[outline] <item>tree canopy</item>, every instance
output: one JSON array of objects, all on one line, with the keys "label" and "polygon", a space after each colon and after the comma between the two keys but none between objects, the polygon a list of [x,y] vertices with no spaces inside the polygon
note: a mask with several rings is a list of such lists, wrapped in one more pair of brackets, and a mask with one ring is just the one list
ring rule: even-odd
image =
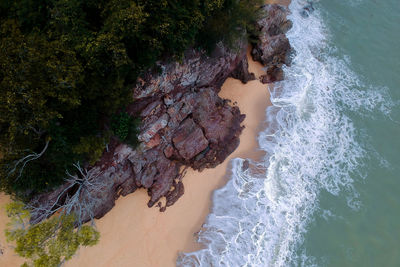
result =
[{"label": "tree canopy", "polygon": [[132,101],[131,91],[138,76],[153,66],[158,59],[179,59],[187,48],[196,47],[211,50],[218,41],[230,42],[240,32],[251,29],[259,0],[31,0],[0,0],[0,153],[4,155],[0,160],[0,189],[24,199],[28,199],[63,182],[66,171],[71,170],[76,162],[94,163],[100,157],[112,134],[131,144],[136,144],[135,138],[137,121],[127,119],[123,112],[125,106]]}]

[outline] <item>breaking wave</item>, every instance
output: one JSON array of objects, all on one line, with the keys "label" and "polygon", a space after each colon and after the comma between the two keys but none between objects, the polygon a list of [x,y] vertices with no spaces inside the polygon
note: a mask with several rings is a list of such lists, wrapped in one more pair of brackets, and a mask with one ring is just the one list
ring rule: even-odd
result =
[{"label": "breaking wave", "polygon": [[329,44],[328,33],[317,9],[310,13],[303,8],[313,2],[297,0],[292,2],[290,6],[293,27],[287,35],[295,51],[291,66],[285,69],[285,80],[271,89],[271,101],[273,105],[267,109],[268,128],[259,134],[259,147],[268,154],[260,163],[238,158],[232,161],[232,175],[230,181],[222,188],[214,192],[212,210],[199,234],[198,240],[205,248],[195,252],[178,255],[177,266],[294,266],[313,265],[313,260],[304,253],[298,251],[308,227],[318,209],[318,200],[321,190],[336,196],[340,193],[346,196],[350,207],[357,209],[359,205],[356,192],[353,187],[354,179],[361,179],[365,174],[358,172],[367,156],[365,147],[358,141],[358,133],[351,119],[351,114],[371,114],[376,111],[388,114],[390,110],[385,92],[369,89],[349,68],[349,59],[340,59],[334,55],[336,50]]}]

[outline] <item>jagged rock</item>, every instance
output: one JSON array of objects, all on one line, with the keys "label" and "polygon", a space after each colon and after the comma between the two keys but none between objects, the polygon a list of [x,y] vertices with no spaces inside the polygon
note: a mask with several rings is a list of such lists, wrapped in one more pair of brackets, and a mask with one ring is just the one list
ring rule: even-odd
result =
[{"label": "jagged rock", "polygon": [[[167,195],[170,190],[174,180],[179,177],[179,168],[180,164],[178,164],[165,158],[163,158],[157,161],[158,173],[154,178],[154,182],[150,188],[149,193],[150,197],[150,201],[148,202],[148,206],[151,207],[157,202],[158,202],[160,198]],[[167,200],[168,202],[168,197]]]},{"label": "jagged rock", "polygon": [[162,141],[160,136],[159,134],[155,134],[149,141],[149,142],[146,143],[146,147],[149,149],[159,145],[161,142]]},{"label": "jagged rock", "polygon": [[281,68],[272,66],[274,67],[272,67],[268,68],[265,75],[260,76],[260,81],[264,84],[272,83],[274,82],[283,80],[284,76],[283,70]]},{"label": "jagged rock", "polygon": [[173,149],[172,145],[168,145],[164,150],[164,153],[165,157],[170,158],[174,153],[174,147]]},{"label": "jagged rock", "polygon": [[208,141],[205,137],[200,127],[198,127],[190,117],[182,123],[176,131],[172,140],[174,145],[178,151],[179,155],[181,155],[185,160],[189,160],[193,158],[202,151],[208,146]]},{"label": "jagged rock", "polygon": [[166,196],[167,201],[166,203],[166,207],[173,205],[184,193],[184,187],[182,182],[180,180],[178,183],[174,183],[174,188],[173,190],[168,192]]},{"label": "jagged rock", "polygon": [[204,88],[198,92],[199,99],[198,104],[193,113],[193,119],[203,128],[205,136],[209,142],[209,148],[191,162],[191,166],[195,169],[201,170],[205,168],[211,168],[216,166],[222,162],[228,155],[234,151],[239,144],[239,136],[243,127],[239,124],[244,120],[245,115],[240,114],[240,110],[236,107],[230,106],[226,100],[219,98],[215,91],[209,88]]},{"label": "jagged rock", "polygon": [[261,80],[263,83],[267,83],[284,80],[282,66],[285,64],[290,65],[291,46],[285,34],[292,26],[292,24],[286,17],[289,12],[286,7],[274,4],[275,5],[265,5],[262,7],[263,11],[266,15],[257,22],[257,26],[261,33],[259,41],[254,45],[251,54],[254,60],[258,61],[264,65],[267,73]]},{"label": "jagged rock", "polygon": [[147,122],[147,123],[149,127],[140,134],[139,133],[138,139],[139,141],[148,142],[162,129],[167,126],[169,118],[168,114],[164,114],[159,118],[157,118],[157,120],[151,124]]},{"label": "jagged rock", "polygon": [[231,73],[231,77],[239,80],[243,83],[247,83],[248,81],[255,80],[256,78],[254,73],[250,73],[249,74],[247,57],[244,57],[243,59],[238,65],[235,70]]},{"label": "jagged rock", "polygon": [[309,1],[303,8],[303,9],[300,13],[302,16],[306,18],[309,17],[310,13],[312,13],[315,9],[313,3],[314,2]]},{"label": "jagged rock", "polygon": [[203,87],[211,86],[219,89],[223,83],[239,65],[243,61],[247,62],[246,54],[247,48],[247,42],[244,38],[238,42],[238,52],[231,50],[220,43],[209,58],[204,52],[193,49],[187,50],[181,63],[175,62],[170,63],[158,62],[158,66],[162,73],[148,72],[140,78],[140,82],[133,90],[135,100],[151,97],[162,97],[167,95],[174,91],[184,91],[189,90],[194,87],[198,88]]},{"label": "jagged rock", "polygon": [[[117,198],[121,195],[125,196],[139,188],[146,188],[150,197],[148,204],[149,208],[158,202],[163,197],[167,198],[165,207],[158,205],[161,211],[176,202],[184,192],[181,169],[189,167],[199,170],[214,167],[223,162],[229,154],[235,150],[239,143],[239,137],[243,128],[241,124],[245,117],[236,106],[229,105],[229,101],[219,98],[218,93],[224,81],[230,76],[239,79],[243,82],[254,79],[254,75],[249,73],[246,54],[247,44],[242,40],[238,42],[239,50],[232,51],[222,45],[218,46],[210,57],[198,50],[188,50],[181,62],[159,62],[158,66],[162,71],[156,73],[149,71],[139,79],[133,90],[134,103],[126,109],[129,114],[141,117],[140,133],[138,137],[141,143],[135,150],[113,138],[101,160],[90,169],[100,187],[91,188],[89,193],[93,198],[92,209],[96,218],[100,218],[113,207]],[[290,47],[284,34],[290,24],[285,18],[287,11],[282,7],[273,5],[263,7],[268,17],[260,20],[258,24],[262,33],[259,44],[255,46],[252,53],[254,58],[268,67],[267,75],[263,78],[267,83],[281,78],[279,72],[283,63],[287,62]],[[39,196],[36,203],[47,205],[57,200],[59,195],[69,185],[64,185],[52,192]],[[83,214],[83,222],[90,219],[89,214]],[[85,199],[86,195],[79,195],[80,199]]]}]

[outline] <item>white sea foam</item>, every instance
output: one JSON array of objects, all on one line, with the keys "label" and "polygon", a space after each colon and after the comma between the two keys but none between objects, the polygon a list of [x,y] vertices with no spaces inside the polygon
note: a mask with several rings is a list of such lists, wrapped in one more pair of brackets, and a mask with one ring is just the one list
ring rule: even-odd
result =
[{"label": "white sea foam", "polygon": [[354,177],[362,177],[363,173],[357,173],[367,152],[357,141],[357,132],[348,113],[364,113],[379,110],[385,113],[391,108],[385,104],[385,96],[372,90],[367,90],[357,77],[349,68],[348,59],[342,60],[333,57],[326,31],[317,10],[306,17],[301,13],[303,6],[311,1],[292,1],[290,8],[292,12],[289,18],[293,21],[293,27],[288,33],[288,37],[296,52],[291,66],[285,69],[286,79],[275,87],[271,94],[272,107],[267,109],[268,128],[259,134],[259,145],[269,155],[261,162],[250,162],[249,168],[244,168],[245,159],[235,159],[232,163],[232,177],[225,187],[214,192],[213,207],[199,236],[199,241],[206,247],[199,251],[179,255],[177,266],[314,266],[314,259],[306,257],[306,253],[297,251],[303,240],[305,233],[314,213],[318,208],[318,198],[321,191],[326,191],[336,196],[342,191],[347,196],[349,207],[358,208],[357,194],[353,188]]}]

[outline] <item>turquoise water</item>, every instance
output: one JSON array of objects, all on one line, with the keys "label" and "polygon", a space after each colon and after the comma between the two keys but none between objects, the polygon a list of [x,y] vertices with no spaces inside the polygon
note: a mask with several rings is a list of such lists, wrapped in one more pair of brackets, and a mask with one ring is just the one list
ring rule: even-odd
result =
[{"label": "turquoise water", "polygon": [[261,162],[250,162],[249,168],[243,168],[245,160],[240,158],[232,160],[232,177],[225,187],[214,192],[212,209],[199,236],[199,240],[204,246],[203,250],[180,255],[177,262],[178,266],[400,266],[400,71],[400,0],[325,0],[317,1],[293,0],[290,6],[293,27],[287,34],[295,52],[291,66],[285,69],[285,80],[275,86],[271,94],[272,107],[266,110],[268,126],[259,136],[259,147],[268,154]]},{"label": "turquoise water", "polygon": [[[367,150],[367,156],[362,167],[363,179],[355,175],[354,189],[358,194],[358,209],[350,208],[344,200],[344,195],[333,196],[325,192],[321,192],[319,210],[314,221],[310,226],[303,247],[307,255],[314,258],[314,263],[320,266],[400,266],[400,110],[398,105],[392,109],[389,117],[378,112],[373,114],[353,114],[348,112],[358,132],[357,139]],[[392,99],[397,102],[400,98],[400,0],[375,1],[371,0],[350,1],[324,0],[315,5],[320,12],[329,33],[329,44],[338,48],[335,53],[338,57],[349,56],[349,66],[366,86],[361,86],[361,90],[369,89],[379,91],[386,87]]]}]

